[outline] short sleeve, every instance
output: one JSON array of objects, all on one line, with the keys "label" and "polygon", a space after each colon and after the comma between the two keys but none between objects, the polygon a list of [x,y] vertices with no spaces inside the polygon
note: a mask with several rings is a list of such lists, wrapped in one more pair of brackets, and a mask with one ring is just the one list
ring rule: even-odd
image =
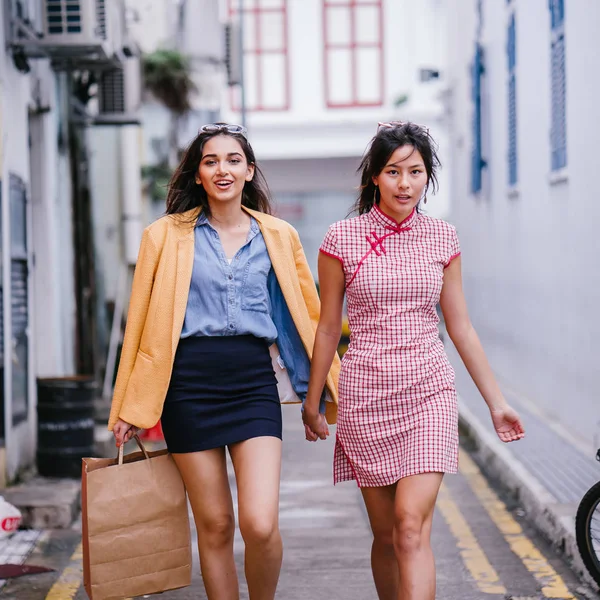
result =
[{"label": "short sleeve", "polygon": [[338,248],[337,233],[335,223],[329,227],[329,228],[323,241],[320,247],[320,252],[326,255],[337,259],[341,262],[343,262],[341,255]]},{"label": "short sleeve", "polygon": [[460,246],[458,237],[456,229],[454,226],[449,226],[448,239],[448,250],[447,254],[448,258],[444,265],[445,268],[449,266],[451,262],[461,254]]}]

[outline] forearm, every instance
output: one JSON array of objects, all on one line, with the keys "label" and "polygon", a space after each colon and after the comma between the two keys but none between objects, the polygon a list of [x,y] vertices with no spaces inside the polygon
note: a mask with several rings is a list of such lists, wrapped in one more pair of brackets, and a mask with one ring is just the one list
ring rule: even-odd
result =
[{"label": "forearm", "polygon": [[311,363],[310,376],[308,389],[305,406],[311,410],[318,411],[321,395],[338,346],[341,334],[341,327],[337,330],[329,330],[325,331],[322,327],[318,327],[316,334]]},{"label": "forearm", "polygon": [[478,336],[474,328],[470,324],[459,332],[455,332],[447,331],[470,375],[490,410],[496,410],[505,407],[506,403],[486,356]]}]

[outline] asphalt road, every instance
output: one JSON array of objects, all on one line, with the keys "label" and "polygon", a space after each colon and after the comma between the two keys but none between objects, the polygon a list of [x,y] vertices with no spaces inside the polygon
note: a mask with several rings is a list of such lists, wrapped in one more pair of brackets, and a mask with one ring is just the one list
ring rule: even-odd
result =
[{"label": "asphalt road", "polygon": [[[437,564],[438,598],[444,600],[479,600],[483,598],[523,600],[549,598],[559,599],[596,597],[586,590],[548,544],[527,525],[527,517],[519,508],[502,499],[463,449],[460,475],[446,477],[436,510],[433,539]],[[297,407],[285,407],[284,456],[281,493],[281,527],[284,544],[284,561],[277,597],[287,600],[304,600],[308,597],[351,600],[377,600],[370,570],[370,532],[359,492],[354,484],[331,485],[331,462],[333,440],[311,444],[304,441]],[[8,580],[0,593],[0,600],[84,600],[80,551],[80,533],[76,525],[72,530],[44,532],[27,563],[53,567],[55,572]],[[162,600],[205,600],[196,553],[192,587],[156,596]],[[243,586],[242,544],[238,534],[235,545],[239,572],[242,582],[241,599],[249,598]],[[311,590],[307,585],[308,579],[316,583]]]}]

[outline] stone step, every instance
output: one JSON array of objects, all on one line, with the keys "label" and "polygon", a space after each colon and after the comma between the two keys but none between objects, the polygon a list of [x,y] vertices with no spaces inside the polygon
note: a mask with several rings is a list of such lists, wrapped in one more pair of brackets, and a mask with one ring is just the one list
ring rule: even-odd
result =
[{"label": "stone step", "polygon": [[75,479],[57,479],[35,476],[27,482],[4,489],[2,494],[7,501],[15,506],[21,511],[23,518],[22,527],[34,529],[61,528],[69,528],[79,513],[81,501],[80,486],[80,481]]}]

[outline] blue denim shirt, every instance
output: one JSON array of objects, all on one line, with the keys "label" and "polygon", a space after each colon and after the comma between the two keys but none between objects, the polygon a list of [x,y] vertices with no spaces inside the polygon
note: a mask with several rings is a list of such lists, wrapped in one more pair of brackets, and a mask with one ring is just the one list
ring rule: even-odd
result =
[{"label": "blue denim shirt", "polygon": [[277,330],[271,316],[271,305],[267,285],[268,274],[272,269],[266,246],[257,222],[252,219],[246,243],[239,249],[230,264],[223,249],[218,233],[210,224],[203,212],[197,222],[194,233],[194,262],[185,317],[181,337],[202,336],[226,336],[249,335],[264,339],[270,344],[277,339]]},{"label": "blue denim shirt", "polygon": [[[205,215],[201,214],[196,225],[194,241],[194,263],[185,317],[181,337],[195,336],[252,335],[265,339],[269,344],[277,341],[278,349],[296,395],[303,403],[306,398],[310,371],[310,360],[294,323],[271,263],[266,246],[257,222],[253,218],[246,243],[238,252],[230,265],[225,255],[217,232],[210,224]],[[324,395],[320,407],[321,412],[325,411]]]}]

